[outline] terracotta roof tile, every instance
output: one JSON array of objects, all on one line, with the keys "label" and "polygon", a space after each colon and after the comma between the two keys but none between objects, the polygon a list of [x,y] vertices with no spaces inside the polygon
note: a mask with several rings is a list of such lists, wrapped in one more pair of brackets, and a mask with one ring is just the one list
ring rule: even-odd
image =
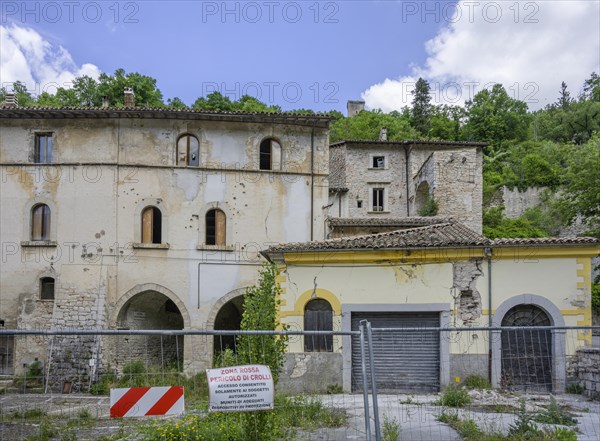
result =
[{"label": "terracotta roof tile", "polygon": [[331,227],[353,227],[370,226],[393,227],[418,227],[438,224],[452,222],[452,218],[444,217],[437,217],[412,217],[390,218],[375,217],[357,218],[329,218],[328,222]]}]

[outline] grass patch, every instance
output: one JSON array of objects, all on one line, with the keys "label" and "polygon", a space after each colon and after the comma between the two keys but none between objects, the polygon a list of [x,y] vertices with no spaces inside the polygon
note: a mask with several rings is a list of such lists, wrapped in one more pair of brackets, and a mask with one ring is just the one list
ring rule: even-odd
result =
[{"label": "grass patch", "polygon": [[570,426],[577,426],[577,421],[569,411],[564,407],[559,405],[552,394],[550,397],[550,403],[544,411],[534,417],[535,421],[540,423],[561,425]]},{"label": "grass patch", "polygon": [[384,414],[382,432],[382,441],[398,441],[400,438],[400,425],[398,421],[395,417]]},{"label": "grass patch", "polygon": [[437,404],[444,406],[453,407],[462,407],[466,405],[471,403],[471,399],[466,389],[460,386],[450,385],[443,392]]},{"label": "grass patch", "polygon": [[487,379],[479,375],[471,375],[464,379],[464,381],[460,384],[468,389],[487,390],[493,389],[491,385]]},{"label": "grass patch", "polygon": [[152,387],[177,385],[184,387],[185,393],[186,403],[194,405],[207,400],[208,396],[208,390],[205,371],[192,376],[188,376],[181,372],[177,366],[145,366],[141,361],[135,361],[125,365],[122,374],[108,373],[102,375],[99,381],[92,385],[89,392],[94,395],[108,395],[111,388],[141,387],[154,386]]},{"label": "grass patch", "polygon": [[12,410],[8,414],[8,418],[12,419],[25,420],[23,419],[32,420],[38,420],[42,418],[47,416],[47,414],[44,410],[37,408],[32,409],[27,409],[23,411]]},{"label": "grass patch", "polygon": [[[266,426],[255,427],[262,441],[286,439],[294,436],[299,429],[309,431],[324,427],[343,427],[347,421],[346,410],[326,407],[318,398],[305,396],[293,397],[276,396],[275,409],[271,411],[265,411],[241,413],[209,413],[203,408],[198,414],[186,416],[177,420],[155,422],[143,429],[143,439],[150,441],[169,440],[175,441],[182,440],[246,441],[249,435],[247,428],[248,420],[252,424],[253,420],[258,424],[266,421]],[[261,418],[261,415],[269,414],[272,418]]]}]

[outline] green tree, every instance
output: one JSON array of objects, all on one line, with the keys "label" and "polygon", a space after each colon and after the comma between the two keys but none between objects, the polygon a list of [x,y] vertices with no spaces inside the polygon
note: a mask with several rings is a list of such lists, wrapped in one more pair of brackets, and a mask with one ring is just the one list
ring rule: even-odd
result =
[{"label": "green tree", "polygon": [[422,78],[419,78],[415,85],[415,89],[413,92],[413,99],[411,105],[411,121],[412,127],[416,130],[423,136],[428,136],[430,127],[430,121],[432,114],[432,109],[430,93],[430,87],[428,82]]},{"label": "green tree", "polygon": [[102,73],[99,77],[97,91],[94,95],[93,101],[96,106],[103,96],[107,96],[111,104],[115,106],[124,106],[124,92],[125,88],[132,88],[135,96],[137,106],[164,107],[162,92],[157,88],[156,79],[135,72],[131,73],[127,73],[121,68],[115,71],[114,75]]},{"label": "green tree", "polygon": [[[365,110],[351,118],[340,116],[330,125],[330,142],[336,142],[342,140],[378,140],[381,128],[387,128],[387,139],[390,141],[395,141],[420,138],[418,134],[411,126],[410,121],[410,117],[407,112],[393,112],[386,114],[379,110],[369,111]],[[332,116],[336,117],[338,115],[334,114]]]},{"label": "green tree", "polygon": [[530,120],[526,103],[510,97],[502,85],[496,84],[491,89],[486,89],[479,92],[470,100],[465,103],[467,118],[463,133],[467,140],[488,142],[490,146],[485,153],[494,149],[503,151],[508,141],[523,141],[527,139]]},{"label": "green tree", "polygon": [[[265,264],[259,273],[259,277],[255,286],[248,288],[244,296],[244,302],[241,325],[241,330],[272,330],[285,329],[278,319],[281,289],[275,278],[279,273],[275,264]],[[267,364],[270,368],[276,384],[285,360],[285,349],[287,345],[287,337],[270,335],[251,336],[245,335],[239,337],[237,342],[238,354],[238,360],[243,363],[256,364]]]},{"label": "green tree", "polygon": [[177,109],[185,109],[189,107],[178,97],[175,97],[175,98],[167,100],[167,107]]},{"label": "green tree", "polygon": [[572,148],[572,153],[569,157],[569,166],[566,173],[566,180],[563,190],[563,200],[567,205],[570,215],[571,220],[578,216],[583,216],[589,223],[596,224],[600,222],[600,132],[586,143],[580,146],[576,146]]},{"label": "green tree", "polygon": [[[241,330],[270,330],[285,329],[278,319],[281,289],[276,279],[279,272],[274,264],[266,263],[259,273],[259,277],[255,286],[248,288],[244,296],[244,302],[241,325]],[[276,385],[285,360],[285,351],[288,341],[287,336],[261,335],[243,335],[238,337],[237,345],[238,355],[238,361],[243,364],[264,364],[270,367],[274,382]],[[277,416],[274,411],[259,411],[255,412],[244,412],[243,419],[247,439],[252,440],[258,439],[265,440],[278,439],[278,429],[275,425]]]},{"label": "green tree", "polygon": [[570,96],[570,92],[567,89],[567,84],[563,81],[561,84],[560,94],[558,99],[557,106],[563,109],[564,110],[568,109],[569,106],[573,100]]}]

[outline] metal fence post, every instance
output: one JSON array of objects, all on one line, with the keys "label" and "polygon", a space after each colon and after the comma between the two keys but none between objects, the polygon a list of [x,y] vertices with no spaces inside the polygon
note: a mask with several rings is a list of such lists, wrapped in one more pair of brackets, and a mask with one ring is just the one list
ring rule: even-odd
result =
[{"label": "metal fence post", "polygon": [[366,440],[368,441],[372,440],[370,424],[369,408],[368,391],[368,383],[367,376],[365,348],[364,339],[365,327],[362,320],[359,325],[360,337],[361,362],[363,386],[364,408],[365,420]]},{"label": "metal fence post", "polygon": [[373,414],[374,412],[375,429],[376,441],[381,441],[381,434],[379,417],[377,392],[374,362],[372,335],[371,323],[366,320],[367,342],[368,342],[370,367],[372,388]]}]

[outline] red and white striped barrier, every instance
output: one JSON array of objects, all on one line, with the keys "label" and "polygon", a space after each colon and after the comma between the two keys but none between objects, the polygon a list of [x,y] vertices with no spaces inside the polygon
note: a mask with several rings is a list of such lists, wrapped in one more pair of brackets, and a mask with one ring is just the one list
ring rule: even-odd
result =
[{"label": "red and white striped barrier", "polygon": [[175,415],[184,412],[184,388],[181,386],[173,386],[171,387],[151,387],[123,388],[111,389],[110,394],[110,417],[114,418],[165,415]]}]

